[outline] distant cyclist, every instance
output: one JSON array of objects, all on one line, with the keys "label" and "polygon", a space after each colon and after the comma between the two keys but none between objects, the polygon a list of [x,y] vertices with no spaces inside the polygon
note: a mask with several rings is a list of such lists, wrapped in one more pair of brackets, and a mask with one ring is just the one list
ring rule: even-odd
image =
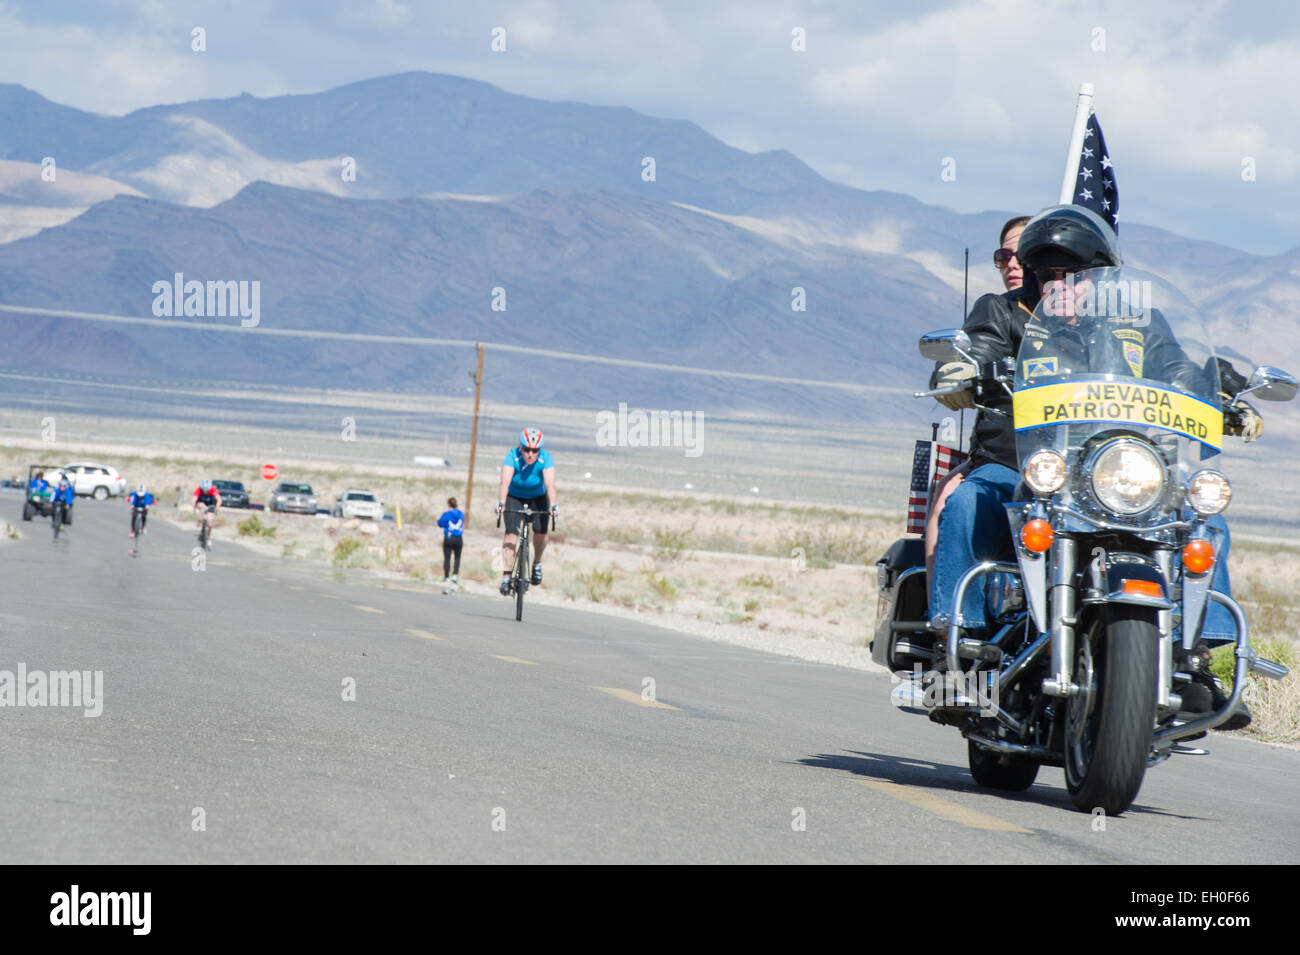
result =
[{"label": "distant cyclist", "polygon": [[535,512],[532,521],[535,559],[532,570],[531,583],[538,586],[543,580],[541,557],[547,546],[548,514],[557,515],[554,463],[549,452],[543,449],[543,435],[540,429],[526,428],[521,432],[518,446],[508,451],[502,463],[498,500],[494,513],[506,513],[506,529],[503,545],[503,579],[500,585],[500,594],[510,596],[509,583],[523,517],[518,511],[526,504]]},{"label": "distant cyclist", "polygon": [[145,484],[141,483],[128,497],[128,504],[131,510],[131,527],[130,536],[135,538],[137,531],[137,523],[136,514],[139,513],[138,528],[140,533],[144,533],[147,521],[148,508],[156,502],[152,494],[148,492]]},{"label": "distant cyclist", "polygon": [[211,480],[204,479],[194,491],[194,502],[193,509],[196,513],[202,505],[204,509],[201,519],[202,523],[209,523],[221,504],[221,499],[219,490]]},{"label": "distant cyclist", "polygon": [[74,490],[65,474],[60,474],[59,480],[54,492],[51,502],[53,520],[64,525],[70,525],[70,510],[75,502],[75,494]]}]

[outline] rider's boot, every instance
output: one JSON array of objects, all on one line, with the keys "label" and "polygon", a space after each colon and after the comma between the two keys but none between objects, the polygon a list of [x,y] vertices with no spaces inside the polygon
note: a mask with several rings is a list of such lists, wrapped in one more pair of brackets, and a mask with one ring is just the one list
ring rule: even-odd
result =
[{"label": "rider's boot", "polygon": [[[1205,639],[1199,639],[1190,651],[1185,653],[1179,648],[1175,649],[1176,666],[1191,675],[1192,681],[1180,690],[1184,706],[1179,717],[1194,717],[1219,709],[1226,705],[1229,697],[1224,694],[1210,668],[1210,651]],[[1228,719],[1216,728],[1220,730],[1229,731],[1243,729],[1253,720],[1243,699]]]},{"label": "rider's boot", "polygon": [[506,596],[510,595],[510,576],[506,576],[501,579],[499,590],[501,595]]},{"label": "rider's boot", "polygon": [[541,585],[543,578],[542,564],[538,563],[534,563],[530,580],[531,585]]}]

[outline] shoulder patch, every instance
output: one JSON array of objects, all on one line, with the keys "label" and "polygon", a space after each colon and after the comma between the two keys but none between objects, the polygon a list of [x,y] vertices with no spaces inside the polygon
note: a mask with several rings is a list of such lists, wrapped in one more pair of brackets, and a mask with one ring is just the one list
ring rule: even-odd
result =
[{"label": "shoulder patch", "polygon": [[1054,357],[1027,358],[1023,363],[1023,378],[1030,379],[1037,377],[1055,375],[1058,370],[1058,359]]}]

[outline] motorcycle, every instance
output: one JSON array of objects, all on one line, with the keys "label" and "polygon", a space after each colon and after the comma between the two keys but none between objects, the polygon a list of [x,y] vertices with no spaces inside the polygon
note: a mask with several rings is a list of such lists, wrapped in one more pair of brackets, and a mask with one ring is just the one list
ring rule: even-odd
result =
[{"label": "motorcycle", "polygon": [[[1049,291],[1028,320],[1018,356],[983,365],[973,358],[967,333],[954,328],[923,335],[918,349],[930,361],[966,361],[980,369],[971,383],[916,394],[922,398],[970,387],[977,407],[992,415],[1009,413],[986,403],[995,391],[1009,397],[1020,475],[1019,489],[1005,511],[1014,552],[972,566],[956,583],[950,620],[930,622],[922,540],[902,538],[878,561],[879,602],[872,658],[900,676],[893,702],[958,729],[967,741],[970,773],[981,786],[1019,792],[1031,786],[1041,765],[1062,766],[1071,801],[1081,811],[1119,814],[1133,804],[1148,768],[1178,753],[1205,753],[1184,743],[1227,721],[1240,703],[1249,672],[1281,680],[1289,671],[1252,650],[1246,616],[1236,600],[1212,587],[1214,567],[1226,539],[1222,513],[1231,500],[1231,486],[1216,460],[1224,445],[1219,366],[1193,307],[1162,309],[1151,307],[1154,283],[1140,272],[1106,268],[1074,273]],[[1194,680],[1188,658],[1214,604],[1226,609],[1235,631],[1235,680],[1228,701],[1207,713],[1186,714],[1182,698]],[[1227,406],[1248,395],[1271,401],[1290,401],[1297,392],[1297,378],[1274,367],[1259,366]],[[969,593],[984,590],[987,628],[969,631],[961,614]]]}]

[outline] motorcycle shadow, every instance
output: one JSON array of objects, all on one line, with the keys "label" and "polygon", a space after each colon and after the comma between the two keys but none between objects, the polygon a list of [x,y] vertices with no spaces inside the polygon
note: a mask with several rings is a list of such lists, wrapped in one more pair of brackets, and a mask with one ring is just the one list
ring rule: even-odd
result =
[{"label": "motorcycle shadow", "polygon": [[[972,778],[967,766],[940,763],[913,757],[863,751],[848,751],[848,754],[816,754],[797,760],[801,765],[836,770],[881,781],[931,790],[991,795],[1008,802],[1031,803],[1060,809],[1074,815],[1078,814],[1061,779],[1054,787],[1038,782],[1023,792],[1004,791],[980,786]],[[1134,803],[1123,815],[1141,814],[1193,821],[1208,821],[1204,817],[1184,815],[1152,806]],[[1044,766],[1042,772],[1061,772],[1057,768]]]}]

